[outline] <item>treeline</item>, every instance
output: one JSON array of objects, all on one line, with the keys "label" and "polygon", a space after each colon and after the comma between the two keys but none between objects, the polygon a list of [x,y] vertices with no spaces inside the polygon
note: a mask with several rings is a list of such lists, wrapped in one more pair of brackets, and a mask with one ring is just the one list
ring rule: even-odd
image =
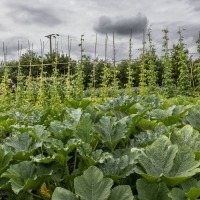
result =
[{"label": "treeline", "polygon": [[[162,56],[158,56],[157,54],[151,38],[151,29],[148,29],[147,41],[143,41],[143,47],[140,56],[133,60],[132,57],[132,36],[130,36],[129,57],[117,64],[114,59],[111,63],[107,60],[96,59],[94,60],[83,54],[81,54],[81,59],[78,61],[73,60],[67,55],[54,52],[40,57],[36,52],[30,51],[21,55],[19,61],[7,61],[4,68],[3,66],[0,70],[1,76],[2,78],[6,67],[9,75],[17,84],[19,76],[19,69],[22,81],[31,74],[32,79],[40,77],[42,72],[42,77],[50,78],[56,69],[56,74],[57,78],[63,77],[63,81],[68,82],[68,87],[72,90],[71,88],[80,87],[79,90],[98,89],[104,90],[102,92],[108,95],[111,93],[117,95],[120,89],[125,89],[125,92],[130,95],[133,93],[133,87],[137,87],[137,91],[142,95],[152,93],[161,92],[167,96],[182,95],[198,95],[200,91],[200,34],[197,43],[197,51],[199,56],[195,60],[191,58],[184,42],[184,37],[179,29],[179,40],[178,44],[174,44],[173,48],[169,49],[168,44],[168,29],[163,30],[163,52]],[[80,51],[83,52],[83,46]]]}]

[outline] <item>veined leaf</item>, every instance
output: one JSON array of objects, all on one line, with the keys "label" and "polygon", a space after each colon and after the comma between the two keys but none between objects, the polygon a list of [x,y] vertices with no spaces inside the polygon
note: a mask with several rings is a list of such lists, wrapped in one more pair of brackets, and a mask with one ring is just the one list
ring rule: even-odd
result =
[{"label": "veined leaf", "polygon": [[27,161],[24,161],[18,164],[12,165],[2,174],[2,177],[10,178],[10,182],[12,186],[12,189],[17,195],[20,191],[25,190],[34,189],[38,189],[46,177],[52,173],[52,169],[50,169],[40,166],[37,167],[36,165],[31,162]]},{"label": "veined leaf", "polygon": [[35,125],[29,132],[32,137],[38,141],[43,141],[47,138],[51,136],[50,131],[49,133],[46,129],[45,131],[45,126],[41,125]]},{"label": "veined leaf", "polygon": [[190,179],[189,179],[181,184],[182,189],[180,188],[173,188],[171,192],[167,195],[173,200],[196,200],[200,195],[200,180],[199,183],[196,179],[192,178]]},{"label": "veined leaf", "polygon": [[181,184],[181,186],[185,192],[189,192],[192,187],[196,188],[200,188],[200,181],[196,181],[198,180],[194,178],[191,178],[187,180]]},{"label": "veined leaf", "polygon": [[45,142],[43,144],[46,149],[50,151],[52,151],[53,154],[53,150],[59,151],[57,150],[65,148],[64,147],[64,145],[62,141],[58,139],[54,138],[50,138],[52,137],[48,138],[47,138]]},{"label": "veined leaf", "polygon": [[106,108],[111,110],[111,109],[124,111],[124,112],[130,107],[136,103],[134,100],[135,99],[133,99],[128,96],[123,96],[125,95],[115,98],[111,99],[111,100],[106,102],[105,104],[104,102],[104,105]]},{"label": "veined leaf", "polygon": [[0,175],[2,173],[9,164],[12,159],[12,153],[6,153],[0,146]]},{"label": "veined leaf", "polygon": [[33,152],[37,149],[32,147],[32,137],[30,137],[28,133],[21,133],[23,134],[18,133],[9,138],[5,139],[3,147],[6,151],[11,152],[12,152],[14,158],[20,160],[25,160],[29,158],[33,153]]},{"label": "veined leaf", "polygon": [[[140,114],[137,118],[138,118],[137,120],[138,120],[138,121],[136,125],[137,125],[137,127],[143,131],[148,130],[152,130],[156,127],[157,123],[143,118],[141,119],[140,118]],[[139,121],[138,119],[139,119],[140,119]]]},{"label": "veined leaf", "polygon": [[[116,187],[113,189],[112,190],[108,198],[107,192],[108,193],[107,189],[108,190],[110,190],[110,186],[109,185],[109,189],[105,188],[106,190],[107,191],[103,192],[103,185],[107,186],[102,182],[106,183],[106,180],[108,181],[109,179],[102,179],[101,182],[100,181],[98,185],[95,185],[91,188],[88,187],[91,186],[91,182],[90,185],[83,185],[84,187],[82,190],[85,195],[81,196],[82,195],[78,195],[80,196],[82,200],[103,200],[101,199],[108,200],[132,200],[134,199],[130,186],[125,185],[121,185]],[[52,200],[78,200],[78,199],[75,194],[74,194],[70,191],[60,187],[57,187],[54,192],[52,196]],[[95,194],[91,193],[91,192],[95,192],[93,193]],[[96,191],[98,194],[95,193]],[[80,190],[80,189],[81,188],[77,189]],[[77,190],[76,193],[77,195]],[[99,193],[102,192],[101,194]]]},{"label": "veined leaf", "polygon": [[79,147],[82,143],[82,141],[78,139],[70,139],[70,141],[69,139],[67,143],[63,148],[61,145],[60,149],[58,146],[56,150],[59,154],[61,154],[67,157],[69,153],[71,153],[75,148]]},{"label": "veined leaf", "polygon": [[146,181],[148,180],[142,179],[138,179],[136,183],[137,190],[138,192],[138,196],[139,200],[170,200],[170,198],[168,196],[168,192],[170,191],[164,182],[157,183],[153,183]]},{"label": "veined leaf", "polygon": [[53,135],[55,138],[60,140],[64,142],[66,141],[67,137],[69,137],[71,135],[71,131],[68,130],[68,125],[63,122],[61,122],[56,120],[54,121],[53,121],[50,123],[49,130]]},{"label": "veined leaf", "polygon": [[112,190],[110,195],[108,199],[109,200],[133,200],[134,198],[132,193],[131,188],[130,186],[120,185],[118,186],[117,186],[113,189]]},{"label": "veined leaf", "polygon": [[74,123],[78,124],[78,122],[79,122],[81,118],[82,112],[81,108],[74,109],[72,108],[67,108],[66,110],[69,115],[70,115],[71,119],[73,119]]},{"label": "veined leaf", "polygon": [[28,193],[29,192],[23,191],[19,192],[16,196],[16,194],[13,194],[9,195],[9,199],[12,200],[34,200],[34,199],[33,195]]},{"label": "veined leaf", "polygon": [[158,138],[162,135],[168,132],[169,128],[164,125],[163,123],[159,122],[156,127],[152,130],[146,130],[143,132],[138,133],[140,134],[135,135],[136,144],[139,146],[143,147],[148,145],[155,141]]},{"label": "veined leaf", "polygon": [[200,181],[198,181],[194,178],[190,178],[192,179],[189,179],[181,184],[182,187],[185,193],[186,197],[187,197],[191,200],[196,200],[200,195]]},{"label": "veined leaf", "polygon": [[189,192],[185,193],[186,197],[187,197],[191,200],[196,200],[200,195],[200,188],[196,188],[192,187]]},{"label": "veined leaf", "polygon": [[82,198],[80,199],[89,200],[106,200],[110,194],[110,190],[113,184],[113,183],[112,179],[108,178],[103,178],[103,174],[97,167],[93,166],[91,166],[84,172],[82,176],[78,177],[75,178],[74,182],[75,192]]},{"label": "veined leaf", "polygon": [[179,188],[173,188],[172,191],[170,191],[168,195],[171,199],[172,200],[187,200],[187,196],[186,198],[184,191]]},{"label": "veined leaf", "polygon": [[190,147],[194,153],[199,154],[200,152],[200,133],[196,130],[194,130],[192,126],[188,125],[187,125],[178,131],[175,131],[172,133],[170,138],[173,144],[176,144],[181,147]]},{"label": "veined leaf", "polygon": [[152,118],[153,119],[154,119],[158,121],[162,122],[167,126],[169,126],[173,124],[177,123],[181,116],[191,108],[191,106],[187,106],[179,105],[178,106],[174,106],[170,107],[166,110],[159,109],[155,109],[153,110],[149,113]]},{"label": "veined leaf", "polygon": [[82,140],[83,142],[88,143],[89,143],[94,140],[94,138],[92,134],[93,126],[92,121],[90,117],[90,115],[86,115],[83,119],[82,118],[76,127],[76,130],[74,132],[74,136],[77,138]]},{"label": "veined leaf", "polygon": [[28,133],[19,134],[21,133],[17,134],[16,133],[13,137],[7,138],[4,142],[5,149],[6,148],[10,148],[13,153],[21,152],[22,151],[26,152],[31,150],[31,145],[32,137],[30,137]]},{"label": "veined leaf", "polygon": [[174,145],[171,145],[171,143],[169,139],[165,136],[163,136],[159,138],[151,145],[146,147],[145,152],[139,156],[139,162],[146,171],[146,173],[150,175],[155,177],[159,177],[163,175],[164,174],[168,174],[172,168],[173,166],[173,161],[178,151],[178,147]]},{"label": "veined leaf", "polygon": [[1,178],[0,179],[0,189],[5,190],[10,190],[11,186],[10,185],[9,179],[7,178],[3,178],[5,177]]},{"label": "veined leaf", "polygon": [[130,175],[130,174],[134,173],[138,157],[140,153],[141,152],[136,150],[130,149],[122,149],[124,150],[119,149],[122,151],[117,150],[114,151],[112,157],[107,158],[102,164],[99,164],[100,169],[103,171],[104,175],[109,176],[110,176],[114,179],[116,179],[125,178],[125,177]]},{"label": "veined leaf", "polygon": [[146,147],[144,153],[139,156],[139,162],[143,169],[136,169],[136,172],[140,174],[148,180],[154,182],[159,179],[161,179],[166,182],[170,186],[175,186],[183,182],[191,177],[200,171],[199,167],[200,165],[200,161],[195,161],[195,156],[191,149],[185,147],[178,150],[178,148],[176,145],[172,145],[170,141],[166,136],[162,136],[155,141],[151,146]]},{"label": "veined leaf", "polygon": [[194,107],[189,111],[189,113],[186,118],[186,119],[189,123],[190,125],[196,129],[200,130],[200,109],[199,105]]},{"label": "veined leaf", "polygon": [[188,176],[192,176],[197,173],[196,172],[200,171],[200,169],[198,169],[199,165],[200,165],[200,161],[196,161],[195,159],[195,155],[194,154],[190,148],[182,147],[184,148],[179,148],[179,150],[176,155],[173,166],[169,174],[169,176],[182,176],[180,177]]},{"label": "veined leaf", "polygon": [[80,154],[82,159],[81,160],[79,164],[79,169],[81,168],[80,165],[85,166],[83,167],[88,167],[92,165],[95,165],[96,162],[95,161],[92,157],[91,155],[92,151],[92,146],[88,143],[84,143],[79,147],[77,148],[77,152]]},{"label": "veined leaf", "polygon": [[100,163],[104,163],[106,159],[107,160],[108,158],[112,158],[112,157],[111,153],[107,152],[103,152],[102,149],[97,149],[97,150],[92,152],[91,156],[96,162]]},{"label": "veined leaf", "polygon": [[122,123],[121,120],[119,122],[115,117],[111,117],[103,116],[100,121],[100,122],[95,125],[95,132],[97,132],[101,137],[104,144],[111,150],[115,149],[115,148],[119,141],[123,138],[125,138],[125,136],[124,134],[126,130],[126,124]]},{"label": "veined leaf", "polygon": [[52,156],[47,156],[47,157],[42,154],[41,154],[34,156],[30,156],[30,158],[31,158],[33,162],[40,163],[49,163],[53,161],[54,160],[53,156],[51,157]]},{"label": "veined leaf", "polygon": [[54,191],[53,195],[52,196],[52,200],[78,200],[78,198],[76,198],[75,194],[74,194],[70,191],[66,189],[59,187],[57,187]]}]

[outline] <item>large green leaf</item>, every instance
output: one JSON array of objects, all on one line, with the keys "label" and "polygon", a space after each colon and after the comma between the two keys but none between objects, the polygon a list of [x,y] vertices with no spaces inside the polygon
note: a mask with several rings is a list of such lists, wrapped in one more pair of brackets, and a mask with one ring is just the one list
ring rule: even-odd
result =
[{"label": "large green leaf", "polygon": [[192,187],[189,192],[188,192],[185,194],[186,196],[187,197],[191,200],[196,200],[200,195],[200,188],[196,188]]},{"label": "large green leaf", "polygon": [[170,198],[168,196],[168,192],[170,191],[164,182],[157,183],[153,183],[146,181],[148,180],[142,179],[138,179],[136,183],[136,184],[138,195],[139,200],[170,200]]},{"label": "large green leaf", "polygon": [[41,125],[34,125],[30,131],[29,132],[30,136],[34,139],[33,147],[31,148],[36,148],[36,149],[40,147],[42,147],[43,143],[47,141],[46,140],[51,136],[51,133],[48,131],[47,131],[45,126]]},{"label": "large green leaf", "polygon": [[131,188],[130,186],[120,185],[118,186],[113,189],[112,190],[110,195],[108,199],[109,200],[133,200],[134,198],[132,193]]},{"label": "large green leaf", "polygon": [[78,200],[78,198],[76,198],[75,194],[74,194],[70,191],[66,189],[59,187],[57,187],[54,191],[53,195],[52,196],[52,200]]},{"label": "large green leaf", "polygon": [[32,127],[32,128],[29,132],[32,137],[36,140],[39,141],[43,141],[47,138],[51,136],[51,133],[44,129],[46,128],[46,127],[42,125],[36,125]]},{"label": "large green leaf", "polygon": [[74,109],[72,108],[67,108],[66,110],[69,115],[70,115],[71,119],[70,123],[71,122],[75,123],[73,124],[78,124],[78,123],[80,120],[82,115],[82,111],[81,108]]},{"label": "large green leaf", "polygon": [[9,164],[12,159],[12,153],[6,153],[0,146],[0,175],[2,173]]},{"label": "large green leaf", "polygon": [[170,141],[166,136],[162,136],[156,140],[153,144],[149,146],[145,149],[144,153],[139,156],[139,162],[143,169],[136,169],[136,172],[140,174],[148,180],[151,181],[155,181],[161,179],[167,183],[167,185],[172,186],[178,185],[191,177],[200,171],[199,167],[200,165],[200,161],[195,161],[195,156],[191,149],[186,147],[178,149],[177,145],[172,145]]},{"label": "large green leaf", "polygon": [[191,200],[196,200],[200,195],[200,181],[198,181],[194,178],[190,178],[192,179],[189,179],[181,184],[182,187],[185,193],[186,197],[187,197]]},{"label": "large green leaf", "polygon": [[9,138],[5,139],[3,147],[6,151],[8,151],[12,152],[14,158],[20,160],[25,160],[29,158],[33,153],[36,149],[37,148],[33,148],[32,143],[32,138],[29,134],[25,132],[26,133],[18,133]]},{"label": "large green leaf", "polygon": [[163,175],[164,174],[168,174],[172,168],[174,159],[178,151],[178,147],[174,145],[171,145],[171,143],[169,139],[165,136],[163,136],[159,138],[151,145],[146,147],[144,153],[139,156],[139,162],[146,171],[147,174],[152,176],[159,177]]},{"label": "large green leaf", "polygon": [[135,140],[137,145],[143,147],[152,143],[153,142],[159,137],[164,134],[168,132],[169,128],[164,125],[163,123],[159,122],[153,130],[148,130],[150,129],[143,131],[145,132],[140,132],[139,134],[135,135]]},{"label": "large green leaf", "polygon": [[83,98],[85,99],[77,100],[79,101],[72,99],[65,99],[65,103],[67,107],[76,109],[78,108],[82,108],[84,111],[88,106],[89,104],[90,106],[91,100],[90,98]]},{"label": "large green leaf", "polygon": [[181,184],[182,189],[180,188],[173,188],[171,192],[169,194],[169,198],[170,196],[172,200],[196,200],[200,195],[200,181],[195,180],[197,179],[192,178],[190,179],[189,179]]},{"label": "large green leaf", "polygon": [[189,112],[189,113],[186,118],[186,119],[189,123],[190,125],[196,129],[200,130],[200,108],[198,104],[197,106],[193,107]]},{"label": "large green leaf", "polygon": [[170,172],[169,173],[170,176],[183,176],[187,174],[189,175],[190,173],[194,175],[193,172],[193,171],[197,170],[198,172],[198,168],[200,164],[200,161],[196,161],[195,159],[195,155],[192,152],[190,148],[188,148],[184,147],[180,148],[175,157],[173,166]]},{"label": "large green leaf", "polygon": [[8,200],[35,200],[35,199],[31,193],[24,191],[19,192],[16,196],[16,194],[10,194],[8,198]]},{"label": "large green leaf", "polygon": [[12,165],[2,174],[2,177],[5,177],[10,179],[9,183],[10,182],[12,186],[12,189],[17,195],[20,191],[25,190],[34,189],[38,189],[46,177],[52,173],[52,169],[46,167],[38,166],[37,166],[31,162],[27,161],[24,161],[18,164]]},{"label": "large green leaf", "polygon": [[195,159],[195,155],[194,154],[190,148],[182,147],[184,148],[180,148],[174,160],[174,163],[172,168],[168,175],[164,175],[166,176],[162,178],[167,182],[168,185],[173,186],[177,185],[182,182],[188,179],[196,174],[200,172],[200,167],[199,169],[200,163],[200,161],[196,161]]},{"label": "large green leaf", "polygon": [[137,149],[118,149],[113,152],[112,156],[108,157],[102,164],[99,164],[99,167],[103,172],[105,176],[109,176],[113,178],[114,179],[120,179],[130,175],[130,174],[134,173],[138,157],[140,153],[141,152]]},{"label": "large green leaf", "polygon": [[110,194],[110,190],[113,184],[113,183],[112,179],[108,178],[103,178],[103,174],[97,167],[93,166],[91,166],[84,172],[82,176],[78,177],[75,178],[74,182],[75,192],[84,200],[106,200]]},{"label": "large green leaf", "polygon": [[196,153],[196,155],[199,155],[200,151],[200,135],[198,131],[193,129],[193,127],[189,125],[187,125],[178,131],[173,131],[170,137],[171,140],[173,144],[176,144],[181,147],[185,147],[183,146],[189,147],[193,150],[192,151]]},{"label": "large green leaf", "polygon": [[179,188],[173,188],[172,191],[170,191],[168,195],[171,199],[172,200],[187,200],[187,196],[186,198],[184,191]]},{"label": "large green leaf", "polygon": [[141,119],[140,120],[140,115],[139,118],[137,118],[138,121],[136,125],[137,125],[137,128],[142,130],[143,131],[148,130],[152,130],[156,127],[157,123],[143,118]]},{"label": "large green leaf", "polygon": [[92,134],[93,126],[92,121],[90,117],[90,115],[88,115],[86,116],[80,120],[80,121],[76,127],[76,130],[74,132],[74,136],[77,138],[82,140],[83,142],[88,143],[89,143],[94,140],[94,138]]},{"label": "large green leaf", "polygon": [[153,110],[149,113],[152,119],[155,120],[163,122],[166,126],[171,126],[169,125],[175,124],[179,121],[181,116],[190,109],[191,106],[190,105],[188,106],[179,105],[177,106],[173,105],[175,106],[170,107],[166,110],[159,109],[155,109]]},{"label": "large green leaf", "polygon": [[22,151],[26,152],[31,150],[31,147],[32,137],[30,137],[28,133],[22,133],[24,134],[17,133],[19,134],[16,134],[11,137],[7,138],[4,142],[4,147],[9,149],[10,147],[10,150],[14,153],[20,152]]},{"label": "large green leaf", "polygon": [[56,120],[54,121],[53,121],[50,123],[49,130],[53,135],[53,137],[62,141],[65,142],[67,138],[71,135],[71,133],[68,129],[68,124],[64,123],[66,122],[61,122]]},{"label": "large green leaf", "polygon": [[119,110],[125,112],[126,112],[128,108],[129,108],[137,102],[132,98],[131,98],[128,96],[126,96],[122,95],[122,96],[115,98],[111,99],[111,100],[104,103],[105,108],[108,110]]},{"label": "large green leaf", "polygon": [[100,134],[102,140],[105,145],[111,150],[113,150],[121,139],[126,137],[124,133],[126,132],[126,125],[127,124],[123,123],[123,119],[121,122],[121,120],[117,121],[117,118],[108,116],[103,116],[99,122],[95,126],[95,132],[99,134]]},{"label": "large green leaf", "polygon": [[[134,198],[134,197],[131,190],[130,186],[125,186],[122,185],[118,186],[113,189],[112,190],[110,195],[108,199],[108,197],[103,198],[103,199],[114,200],[133,200]],[[78,199],[75,194],[74,194],[68,190],[67,190],[63,188],[57,187],[54,192],[52,196],[52,200],[78,200]],[[84,198],[84,200],[86,199],[90,199],[88,198]],[[94,199],[93,197],[91,200]],[[99,198],[95,199],[98,200]]]}]

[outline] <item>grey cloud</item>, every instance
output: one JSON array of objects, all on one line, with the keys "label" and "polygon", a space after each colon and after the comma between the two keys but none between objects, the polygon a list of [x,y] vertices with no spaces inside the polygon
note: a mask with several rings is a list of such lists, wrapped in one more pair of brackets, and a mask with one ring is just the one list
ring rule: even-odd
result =
[{"label": "grey cloud", "polygon": [[193,10],[199,12],[200,10],[200,4],[199,0],[181,0],[187,3],[192,7],[193,7]]},{"label": "grey cloud", "polygon": [[[9,38],[4,41],[5,48],[7,48],[7,55],[9,55],[11,57],[16,57],[16,56],[18,53],[18,43],[19,41],[20,50],[23,50],[21,51],[26,50],[27,50],[28,42],[28,38],[24,37],[17,36]],[[3,47],[0,51],[0,54],[3,55]],[[2,44],[3,46],[3,41]],[[22,46],[22,49],[21,48]]]},{"label": "grey cloud", "polygon": [[139,34],[146,30],[148,23],[147,17],[140,14],[139,13],[136,17],[126,18],[114,19],[113,21],[110,17],[106,16],[101,16],[99,20],[99,24],[96,26],[94,28],[95,31],[101,33],[110,33],[114,32],[121,35],[129,35],[132,29],[133,34]]},{"label": "grey cloud", "polygon": [[186,37],[192,37],[194,43],[195,41],[195,44],[197,40],[199,35],[200,29],[200,23],[198,24],[186,24],[183,26],[185,29],[185,33]]},{"label": "grey cloud", "polygon": [[38,24],[50,26],[56,25],[61,23],[62,21],[63,20],[59,19],[53,11],[54,10],[47,8],[49,7],[35,7],[31,6],[31,8],[27,3],[26,5],[22,4],[19,4],[15,3],[17,4],[12,4],[11,11],[9,14],[15,21],[26,24]]}]

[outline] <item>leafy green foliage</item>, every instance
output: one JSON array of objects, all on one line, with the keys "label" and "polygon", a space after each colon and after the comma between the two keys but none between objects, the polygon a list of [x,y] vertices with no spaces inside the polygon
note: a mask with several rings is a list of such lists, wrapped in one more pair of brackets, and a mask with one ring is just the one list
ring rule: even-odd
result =
[{"label": "leafy green foliage", "polygon": [[117,121],[117,119],[115,118],[104,116],[103,116],[99,122],[95,126],[95,132],[96,132],[101,135],[100,136],[103,142],[110,150],[114,150],[116,146],[122,138],[125,138],[124,132],[126,125],[127,124],[124,124],[122,120]]},{"label": "leafy green foliage", "polygon": [[195,155],[199,155],[200,149],[200,144],[199,140],[200,135],[199,132],[194,129],[193,128],[192,126],[188,125],[187,125],[178,131],[173,131],[170,137],[172,142],[172,143],[176,144],[181,147],[190,147],[193,152],[197,154]]},{"label": "leafy green foliage", "polygon": [[51,169],[47,169],[46,167],[38,166],[28,161],[24,161],[20,163],[10,166],[7,171],[4,172],[2,176],[10,179],[9,182],[11,183],[12,189],[17,195],[21,190],[38,189],[44,180],[46,176],[50,175],[51,173]]},{"label": "leafy green foliage", "polygon": [[52,196],[52,200],[67,200],[65,199],[72,200],[78,200],[75,195],[71,192],[63,188],[59,187],[57,187],[54,192]]},{"label": "leafy green foliage", "polygon": [[80,176],[75,178],[74,183],[76,196],[73,193],[65,189],[57,187],[54,192],[52,196],[52,200],[56,200],[67,199],[75,200],[79,198],[75,197],[78,196],[80,199],[89,200],[115,200],[116,198],[120,200],[133,200],[134,198],[130,187],[124,185],[118,186],[111,190],[113,183],[112,179],[103,177],[103,174],[97,167],[93,166],[89,168]]},{"label": "leafy green foliage", "polygon": [[8,191],[9,199],[22,199],[27,198],[32,200],[40,198],[68,199],[85,199],[98,198],[107,200],[124,199],[174,199],[188,198],[195,199],[199,194],[199,185],[198,180],[200,163],[199,158],[199,142],[198,111],[199,103],[196,99],[184,98],[162,99],[154,94],[147,97],[135,96],[136,97],[122,96],[103,103],[95,103],[90,99],[85,99],[78,101],[70,99],[56,106],[49,106],[47,102],[45,106],[24,106],[0,107],[0,125],[2,134],[0,150],[1,154],[0,159],[0,189]]},{"label": "leafy green foliage", "polygon": [[103,174],[102,173],[98,168],[94,167],[91,167],[87,170],[86,170],[82,176],[76,178],[74,183],[75,185],[75,190],[78,195],[83,199],[88,200],[105,200],[109,196],[111,187],[112,187],[113,182],[112,179],[107,178],[103,178]]},{"label": "leafy green foliage", "polygon": [[199,168],[200,162],[195,160],[195,156],[192,151],[188,148],[182,148],[178,149],[177,145],[172,145],[169,139],[165,136],[162,136],[156,140],[152,145],[146,147],[145,152],[139,156],[139,162],[143,169],[139,169],[135,171],[140,174],[145,178],[150,181],[154,181],[155,182],[159,179],[165,181],[167,185],[172,186],[178,185],[191,177],[197,173],[199,173]]},{"label": "leafy green foliage", "polygon": [[164,182],[157,183],[153,183],[146,181],[148,180],[143,179],[139,179],[137,180],[137,184],[138,196],[139,200],[170,200],[170,198],[168,196],[169,189]]},{"label": "leafy green foliage", "polygon": [[9,164],[12,159],[12,153],[8,152],[10,153],[5,152],[1,147],[0,150],[0,173],[2,173],[6,168]]}]

